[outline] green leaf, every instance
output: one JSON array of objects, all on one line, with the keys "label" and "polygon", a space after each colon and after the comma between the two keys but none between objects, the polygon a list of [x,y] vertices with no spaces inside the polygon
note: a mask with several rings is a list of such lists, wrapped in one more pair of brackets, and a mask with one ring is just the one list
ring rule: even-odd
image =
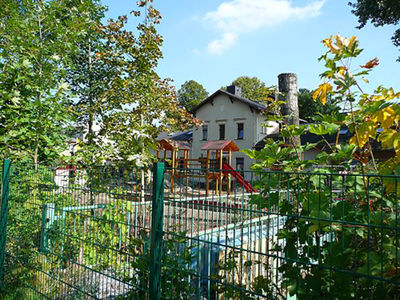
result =
[{"label": "green leaf", "polygon": [[340,125],[329,123],[322,123],[320,124],[314,124],[309,126],[309,132],[317,135],[321,135],[332,134],[336,132],[340,127]]}]

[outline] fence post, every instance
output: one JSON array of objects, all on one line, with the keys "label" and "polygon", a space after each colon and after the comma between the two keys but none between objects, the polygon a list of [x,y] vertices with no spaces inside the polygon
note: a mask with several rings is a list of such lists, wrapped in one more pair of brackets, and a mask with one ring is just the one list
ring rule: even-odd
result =
[{"label": "fence post", "polygon": [[3,161],[3,169],[1,182],[0,217],[0,290],[4,289],[3,288],[4,268],[5,254],[7,226],[8,210],[9,183],[10,175],[11,162],[8,158]]},{"label": "fence post", "polygon": [[149,284],[150,290],[150,300],[159,300],[161,296],[161,270],[163,229],[164,209],[164,163],[158,162],[153,165],[153,183],[152,206],[151,242],[151,261],[150,280]]}]

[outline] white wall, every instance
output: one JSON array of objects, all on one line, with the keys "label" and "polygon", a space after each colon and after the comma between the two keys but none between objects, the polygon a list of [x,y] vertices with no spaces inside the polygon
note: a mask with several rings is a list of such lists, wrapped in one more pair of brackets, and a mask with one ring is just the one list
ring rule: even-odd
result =
[{"label": "white wall", "polygon": [[[234,99],[232,100],[226,95],[217,95],[212,101],[205,104],[197,110],[196,117],[208,124],[208,141],[212,140],[219,140],[219,124],[225,124],[225,140],[232,140],[241,149],[250,149],[266,135],[261,133],[261,124],[265,122],[265,116],[261,115],[259,111],[252,109],[246,104]],[[191,157],[196,159],[202,155],[206,157],[206,151],[201,151],[201,147],[207,142],[202,140],[202,127],[193,129],[193,139]],[[232,154],[232,166],[236,169],[236,157],[244,157],[244,168],[248,170],[252,162],[244,153],[238,152]],[[237,123],[244,123],[244,137],[242,140],[237,138]],[[272,122],[273,128],[268,128],[267,134],[273,133],[279,127],[277,123]]]}]

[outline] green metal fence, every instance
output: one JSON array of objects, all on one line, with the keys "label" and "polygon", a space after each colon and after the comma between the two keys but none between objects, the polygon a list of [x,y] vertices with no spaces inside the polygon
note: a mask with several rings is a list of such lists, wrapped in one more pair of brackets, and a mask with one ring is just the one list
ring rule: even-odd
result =
[{"label": "green metal fence", "polygon": [[149,260],[147,253],[151,228],[151,174],[146,174],[143,183],[140,179],[142,172],[139,170],[109,166],[87,170],[79,170],[72,166],[66,166],[62,168],[33,167],[14,164],[10,172],[9,188],[10,192],[4,275],[3,294],[12,299],[27,297],[34,299],[107,299],[119,296],[141,299],[148,294]]},{"label": "green metal fence", "polygon": [[[184,173],[177,182],[176,194],[166,194],[166,234],[171,227],[178,229],[176,235],[194,246],[195,261],[192,265],[192,270],[197,276],[197,296],[203,296],[208,299],[220,297],[230,299],[296,298],[301,299],[375,299],[379,297],[394,299],[400,295],[399,242],[399,177],[340,173],[328,173],[316,170],[312,173],[291,173],[242,171],[243,175],[258,192],[249,193],[234,179],[230,195],[226,178],[222,194],[216,192],[206,199],[204,195],[204,180],[195,175],[188,181]],[[198,170],[180,170],[189,174],[202,173]],[[229,173],[222,171],[227,177]]]},{"label": "green metal fence", "polygon": [[[159,162],[152,170],[142,170],[118,166],[106,166],[90,169],[78,169],[72,166],[54,168],[13,165],[10,170],[8,209],[4,209],[6,201],[4,186],[9,184],[2,172],[1,238],[6,241],[4,249],[5,258],[1,297],[8,299],[312,299],[377,299],[396,299],[400,293],[399,197],[400,189],[400,177],[323,172],[316,170],[312,173],[295,173],[240,171],[242,178],[230,170],[207,170],[223,176],[222,188],[214,189],[215,183],[212,179],[209,184],[212,192],[206,197],[206,170],[185,168],[172,171]],[[7,228],[3,223],[4,215],[8,215]],[[253,188],[251,193],[246,192],[249,184]],[[2,271],[0,242],[0,276]]]}]

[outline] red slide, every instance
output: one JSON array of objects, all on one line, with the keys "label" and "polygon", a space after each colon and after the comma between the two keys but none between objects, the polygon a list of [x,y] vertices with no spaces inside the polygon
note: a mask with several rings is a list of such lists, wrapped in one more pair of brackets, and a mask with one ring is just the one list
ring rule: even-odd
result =
[{"label": "red slide", "polygon": [[232,166],[226,163],[224,163],[223,166],[223,171],[224,173],[228,173],[235,177],[239,184],[245,188],[246,192],[250,193],[251,192],[256,192],[256,191],[248,181],[246,181],[240,173],[235,171]]}]

